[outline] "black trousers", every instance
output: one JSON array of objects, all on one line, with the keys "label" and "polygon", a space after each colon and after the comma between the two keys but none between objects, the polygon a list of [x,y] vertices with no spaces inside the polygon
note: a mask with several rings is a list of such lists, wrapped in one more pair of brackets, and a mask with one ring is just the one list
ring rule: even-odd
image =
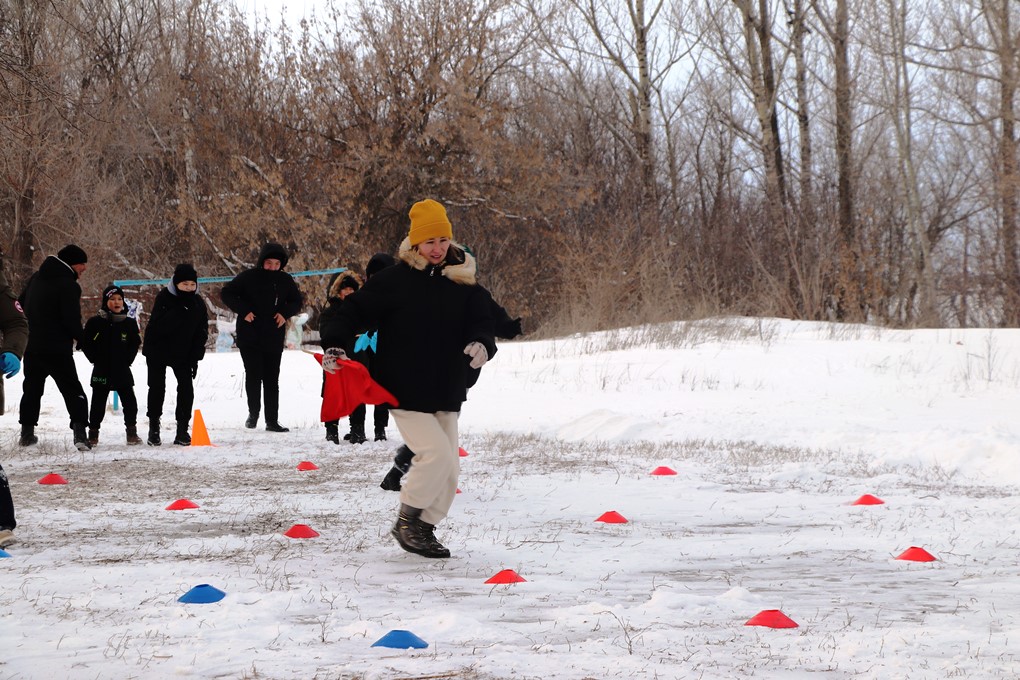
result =
[{"label": "black trousers", "polygon": [[374,425],[376,430],[385,430],[389,422],[389,412],[390,406],[387,404],[374,405],[374,410],[373,414],[374,420]]},{"label": "black trousers", "polygon": [[147,403],[147,417],[150,422],[161,420],[166,390],[166,372],[168,368],[172,370],[177,381],[177,400],[175,412],[175,419],[178,424],[186,425],[190,422],[194,398],[194,392],[192,379],[191,366],[186,364],[176,365],[169,365],[151,357],[146,357],[148,390]]},{"label": "black trousers", "polygon": [[10,490],[8,477],[0,464],[0,530],[7,529],[14,530],[16,526],[13,501]]},{"label": "black trousers", "polygon": [[76,423],[86,424],[88,417],[88,401],[77,373],[72,353],[39,353],[33,352],[24,354],[24,365],[23,395],[20,404],[19,422],[24,426],[35,427],[38,423],[42,398],[47,377],[52,377],[63,398],[72,425]]},{"label": "black trousers", "polygon": [[[138,408],[138,402],[132,386],[128,385],[119,387],[99,386],[93,384],[91,405],[89,416],[89,427],[98,431],[104,418],[106,410],[106,404],[112,390],[117,392],[123,405],[124,426],[135,426],[137,422]],[[161,402],[159,410],[163,408]]]},{"label": "black trousers", "polygon": [[[373,414],[374,426],[376,430],[384,430],[388,426],[389,418],[389,406],[384,403],[379,405],[375,405]],[[361,404],[349,415],[349,421],[352,429],[356,428],[363,431],[365,422],[367,407],[365,404]]]},{"label": "black trousers", "polygon": [[279,409],[279,378],[283,347],[278,350],[265,350],[257,348],[244,349],[240,351],[245,371],[245,387],[249,413],[257,416],[261,410],[261,397],[265,399],[265,423],[278,423]]}]

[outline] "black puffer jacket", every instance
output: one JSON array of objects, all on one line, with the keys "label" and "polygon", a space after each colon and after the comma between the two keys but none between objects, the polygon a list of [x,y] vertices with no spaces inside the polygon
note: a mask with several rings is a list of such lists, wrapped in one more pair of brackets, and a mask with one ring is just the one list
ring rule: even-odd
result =
[{"label": "black puffer jacket", "polygon": [[432,413],[439,411],[459,411],[465,399],[469,358],[462,351],[472,341],[483,343],[491,358],[495,353],[491,298],[485,289],[476,284],[474,258],[452,243],[445,264],[433,266],[413,249],[406,238],[399,251],[400,262],[373,275],[359,291],[347,297],[335,315],[319,328],[325,346],[349,347],[356,332],[364,328],[378,328],[377,348],[373,368],[375,379],[399,400],[401,409]]},{"label": "black puffer jacket", "polygon": [[[262,247],[256,267],[240,273],[222,288],[221,297],[224,303],[238,315],[236,330],[236,344],[239,349],[261,349],[265,351],[283,351],[286,325],[278,327],[274,318],[278,312],[285,320],[299,313],[303,302],[302,294],[290,274],[283,271],[289,259],[285,250],[280,244],[270,243]],[[273,271],[262,269],[265,259],[278,259],[281,263],[281,270]],[[243,319],[251,312],[255,318],[249,323]]]},{"label": "black puffer jacket", "polygon": [[141,341],[137,323],[125,313],[114,314],[107,310],[101,310],[98,315],[91,318],[85,324],[82,349],[86,356],[93,364],[93,369],[91,381],[93,385],[116,387],[135,385],[130,367],[136,357]]},{"label": "black puffer jacket", "polygon": [[66,263],[54,256],[48,256],[43,262],[38,271],[32,275],[19,299],[29,323],[29,340],[25,353],[69,353],[73,351],[73,341],[82,341],[83,335],[80,300],[81,294],[77,273]]},{"label": "black puffer jacket", "polygon": [[144,335],[143,355],[170,366],[193,366],[204,357],[208,333],[208,312],[205,302],[197,292],[191,293],[178,291],[172,282],[157,295]]}]

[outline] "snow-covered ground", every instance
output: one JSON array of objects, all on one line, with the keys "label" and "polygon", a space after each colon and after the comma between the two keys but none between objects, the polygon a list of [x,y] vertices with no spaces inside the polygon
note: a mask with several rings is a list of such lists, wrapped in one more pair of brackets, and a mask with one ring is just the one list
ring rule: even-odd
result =
[{"label": "snow-covered ground", "polygon": [[[10,411],[0,422],[0,459],[10,476],[19,516],[18,540],[0,560],[0,679],[13,678],[599,678],[1014,678],[1020,676],[1020,330],[890,330],[766,319],[723,319],[542,341],[505,343],[484,371],[462,414],[461,494],[438,534],[454,556],[431,561],[401,551],[389,534],[399,499],[377,487],[400,437],[391,423],[389,442],[336,446],[326,442],[318,421],[320,373],[314,358],[295,350],[284,354],[282,421],[293,429],[285,435],[245,429],[242,364],[237,353],[210,354],[199,368],[196,400],[214,447],[125,447],[120,412],[107,415],[98,449],[75,452],[56,386],[48,384],[37,448],[16,447],[21,376],[6,383]],[[425,649],[402,650],[372,645],[394,630],[409,631],[429,644]],[[756,613],[777,608],[799,625],[785,630],[745,625]],[[202,583],[227,593],[219,603],[189,604],[177,600]],[[930,563],[895,559],[914,545],[938,558]],[[294,524],[307,524],[321,535],[305,540],[283,535]],[[485,582],[505,568],[526,580],[506,586]],[[200,508],[170,512],[165,506],[186,497]],[[850,505],[866,492],[886,501],[881,505]],[[36,484],[47,473],[60,473],[68,485]],[[171,438],[172,396],[166,406],[164,440]],[[617,511],[627,523],[596,522],[607,511]],[[144,404],[144,362],[134,366]],[[318,470],[297,471],[301,461],[314,462]],[[664,465],[678,475],[649,474]]]}]

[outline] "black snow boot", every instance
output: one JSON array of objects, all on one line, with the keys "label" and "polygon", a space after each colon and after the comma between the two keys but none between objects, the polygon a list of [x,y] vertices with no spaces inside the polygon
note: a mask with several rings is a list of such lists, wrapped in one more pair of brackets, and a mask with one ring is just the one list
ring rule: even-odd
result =
[{"label": "black snow boot", "polygon": [[430,558],[445,558],[450,556],[450,552],[436,540],[429,525],[420,519],[422,510],[405,504],[401,504],[397,520],[391,533],[404,550]]},{"label": "black snow boot", "polygon": [[191,437],[188,431],[188,423],[178,423],[175,437],[173,444],[181,446],[191,446]]},{"label": "black snow boot", "polygon": [[22,425],[21,430],[21,434],[18,442],[20,446],[30,446],[38,443],[38,438],[34,433],[34,426],[26,425]]},{"label": "black snow boot", "polygon": [[138,436],[137,427],[135,424],[125,425],[126,433],[126,445],[140,445],[142,442],[141,438]]},{"label": "black snow boot", "polygon": [[248,429],[252,429],[256,428],[258,421],[259,414],[257,412],[253,413],[250,412],[245,422],[245,427]]},{"label": "black snow boot", "polygon": [[325,439],[335,444],[339,444],[339,438],[338,427],[339,421],[334,420],[325,422],[326,434]]},{"label": "black snow boot", "polygon": [[363,426],[352,426],[350,432],[345,438],[349,443],[357,445],[367,442],[367,438],[365,434]]},{"label": "black snow boot", "polygon": [[88,442],[91,447],[96,447],[99,442],[99,427],[90,427],[88,433]]},{"label": "black snow boot", "polygon": [[147,444],[151,446],[161,446],[160,431],[160,423],[159,419],[149,420],[149,426],[147,438]]},{"label": "black snow boot", "polygon": [[265,429],[269,432],[283,433],[291,431],[286,427],[281,425],[278,421],[274,420],[270,421],[267,421]]},{"label": "black snow boot", "polygon": [[439,542],[434,533],[435,525],[430,524],[425,522],[421,522],[424,534],[429,545],[429,549],[433,554],[427,556],[439,558],[446,558],[450,557],[450,550],[444,546]]},{"label": "black snow boot", "polygon": [[91,446],[89,442],[85,423],[72,423],[73,442],[77,450],[82,452],[91,450]]},{"label": "black snow boot", "polygon": [[386,441],[387,439],[386,435],[385,428],[381,427],[376,427],[375,432],[374,441]]},{"label": "black snow boot", "polygon": [[387,473],[380,485],[383,490],[397,491],[401,490],[402,477],[407,472],[410,467],[414,454],[406,445],[402,445],[398,450],[394,457],[393,466]]}]

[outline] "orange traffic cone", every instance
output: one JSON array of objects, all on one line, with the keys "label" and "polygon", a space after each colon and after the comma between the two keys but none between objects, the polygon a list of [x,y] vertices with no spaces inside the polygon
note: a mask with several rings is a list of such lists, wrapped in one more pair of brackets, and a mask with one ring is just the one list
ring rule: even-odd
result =
[{"label": "orange traffic cone", "polygon": [[212,446],[202,415],[200,410],[196,409],[194,412],[191,446]]}]

